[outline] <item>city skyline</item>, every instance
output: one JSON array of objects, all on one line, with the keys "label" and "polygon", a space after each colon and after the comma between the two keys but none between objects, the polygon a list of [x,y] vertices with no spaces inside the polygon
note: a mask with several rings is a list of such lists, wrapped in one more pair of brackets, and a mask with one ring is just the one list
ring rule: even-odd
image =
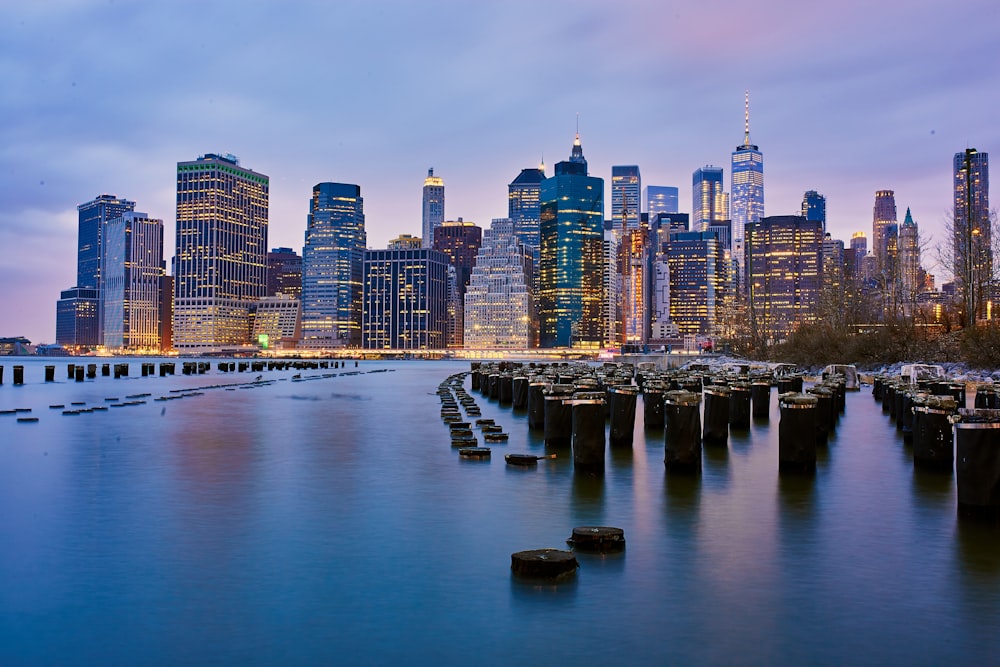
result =
[{"label": "city skyline", "polygon": [[[680,211],[692,211],[685,180],[701,165],[721,165],[728,184],[730,152],[742,133],[744,90],[753,95],[753,138],[767,158],[767,215],[794,214],[808,189],[827,197],[829,232],[846,242],[855,231],[870,231],[872,197],[877,190],[894,190],[900,211],[909,208],[935,246],[946,242],[942,223],[952,206],[951,156],[967,147],[995,153],[1000,136],[995,117],[1000,88],[994,66],[1000,47],[996,9],[989,2],[908,4],[904,9],[849,2],[821,9],[777,2],[747,15],[714,8],[552,2],[532,10],[533,21],[524,21],[517,3],[423,7],[397,3],[329,8],[321,4],[240,6],[236,22],[230,2],[201,7],[195,38],[183,2],[103,5],[68,1],[42,7],[19,6],[0,9],[7,33],[0,105],[4,113],[0,227],[2,237],[0,335],[24,335],[36,343],[55,341],[55,300],[75,282],[76,206],[106,192],[136,202],[137,208],[165,222],[167,266],[174,252],[176,164],[207,152],[235,153],[245,165],[271,176],[268,246],[301,249],[311,186],[324,181],[357,183],[365,194],[369,247],[380,248],[398,234],[421,234],[421,187],[429,167],[448,184],[445,219],[463,218],[484,227],[507,210],[507,185],[523,169],[560,160],[573,137],[577,113],[592,175],[611,183],[611,165],[638,164],[645,183],[680,187]],[[143,49],[80,31],[78,26],[106,24],[125,34],[142,35]],[[748,30],[763,47],[748,54],[736,38]],[[546,64],[551,55],[572,47],[581,57]],[[345,24],[353,27],[334,43],[318,37]],[[955,49],[941,34],[962,35],[969,49]],[[622,104],[620,90],[629,90],[634,103]],[[232,67],[238,54],[249,65]]]}]

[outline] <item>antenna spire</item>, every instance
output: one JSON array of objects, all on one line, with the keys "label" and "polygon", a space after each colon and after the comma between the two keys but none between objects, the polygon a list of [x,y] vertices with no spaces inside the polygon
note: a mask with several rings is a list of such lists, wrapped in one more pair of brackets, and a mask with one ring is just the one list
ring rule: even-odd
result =
[{"label": "antenna spire", "polygon": [[747,89],[745,92],[745,130],[744,145],[747,146],[751,145],[750,142],[749,117],[749,92]]}]

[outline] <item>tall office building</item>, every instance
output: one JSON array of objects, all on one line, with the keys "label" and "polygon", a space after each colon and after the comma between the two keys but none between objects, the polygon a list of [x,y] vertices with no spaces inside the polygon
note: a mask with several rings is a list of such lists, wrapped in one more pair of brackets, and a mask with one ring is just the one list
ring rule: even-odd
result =
[{"label": "tall office building", "polygon": [[678,329],[681,334],[694,334],[709,335],[715,333],[726,283],[725,253],[715,233],[705,231],[671,232],[664,248],[667,260],[669,280],[669,319]]},{"label": "tall office building", "polygon": [[652,259],[650,255],[652,249],[648,226],[644,225],[640,228],[628,230],[622,234],[619,249],[617,272],[620,279],[621,326],[620,344],[627,346],[643,346],[648,342],[650,328],[651,282]]},{"label": "tall office building", "polygon": [[800,216],[769,216],[756,223],[749,223],[746,229],[745,247],[750,305],[750,324],[755,333],[772,340],[784,340],[799,323],[812,321],[817,317],[820,292],[822,284],[824,234],[821,221],[807,220]]},{"label": "tall office building", "polygon": [[822,285],[833,298],[842,297],[845,274],[845,246],[842,240],[832,238],[831,234],[827,233],[823,237],[822,254]]},{"label": "tall office building", "polygon": [[729,219],[729,203],[728,196],[723,191],[723,169],[715,167],[707,166],[694,171],[692,179],[692,197],[691,230],[701,232],[706,231],[714,222]]},{"label": "tall office building", "polygon": [[264,296],[266,289],[266,268],[269,184],[268,176],[243,167],[234,155],[206,154],[193,161],[179,162],[177,166],[176,253],[174,260],[174,347],[181,352],[209,352],[242,347],[250,343],[249,305]]},{"label": "tall office building", "polygon": [[862,280],[862,264],[864,259],[867,254],[867,239],[863,231],[853,232],[850,242],[850,245],[845,258],[845,268],[848,277],[856,281]]},{"label": "tall office building", "polygon": [[825,230],[826,220],[826,201],[825,197],[814,190],[804,192],[801,208],[801,215],[808,220],[817,220],[823,223]]},{"label": "tall office building", "polygon": [[918,226],[914,220],[908,206],[903,222],[899,228],[898,247],[900,283],[904,304],[915,304],[917,294],[923,291],[924,273],[921,267],[919,232]]},{"label": "tall office building", "polygon": [[759,221],[764,215],[763,157],[757,146],[751,143],[749,125],[749,95],[747,91],[745,101],[745,118],[744,141],[732,154],[731,181],[731,217],[733,224],[734,240],[742,240],[746,223]]},{"label": "tall office building", "polygon": [[279,294],[283,294],[294,299],[300,299],[302,291],[302,258],[292,248],[273,248],[267,255],[267,287],[266,296],[275,296]]},{"label": "tall office building", "polygon": [[469,349],[514,349],[521,350],[535,347],[537,343],[537,330],[532,289],[532,258],[529,250],[522,245],[517,236],[516,224],[510,219],[494,219],[486,231],[477,255],[464,302],[464,348]]},{"label": "tall office building", "polygon": [[640,172],[638,165],[628,165],[626,166],[612,166],[611,195],[612,213],[611,218],[615,229],[635,229],[639,228],[641,202],[640,197],[642,190]]},{"label": "tall office building", "polygon": [[604,179],[589,176],[578,133],[569,160],[556,164],[554,175],[541,183],[539,296],[540,343],[541,347],[601,347],[604,335],[601,318],[605,269],[603,259]]},{"label": "tall office building", "polygon": [[602,285],[603,293],[601,312],[603,347],[620,347],[622,343],[622,304],[620,299],[622,290],[622,278],[618,270],[618,266],[621,243],[621,235],[606,221],[602,246],[602,262],[604,277]]},{"label": "tall office building", "polygon": [[105,223],[103,234],[102,276],[103,290],[103,344],[106,350],[117,352],[141,352],[152,353],[160,351],[161,329],[160,319],[162,292],[161,279],[164,273],[163,248],[163,220],[149,218],[145,213],[130,211]]},{"label": "tall office building", "polygon": [[679,203],[678,188],[670,186],[659,186],[651,185],[644,188],[644,192],[645,212],[649,214],[649,220],[652,221],[659,213],[671,214],[678,213],[679,209]]},{"label": "tall office building", "polygon": [[422,206],[422,235],[423,247],[431,247],[434,236],[434,230],[445,221],[445,192],[443,179],[434,175],[434,169],[430,168],[423,187]]},{"label": "tall office building", "polygon": [[965,314],[975,313],[977,318],[985,315],[985,305],[990,296],[987,289],[992,277],[993,264],[992,249],[992,233],[989,206],[988,154],[971,148],[955,154],[953,166],[954,205],[953,224],[953,273],[957,290],[962,297]]},{"label": "tall office building", "polygon": [[103,344],[101,305],[101,262],[103,250],[103,234],[106,223],[134,210],[135,202],[106,193],[78,206],[78,232],[77,281],[75,287],[62,292],[57,308],[57,342],[61,345],[91,347]]},{"label": "tall office building", "polygon": [[443,253],[429,248],[399,248],[401,249],[367,250],[364,257],[364,298],[362,333],[362,346],[366,349],[444,349],[446,345],[448,257]]},{"label": "tall office building", "polygon": [[482,242],[482,229],[473,222],[465,222],[460,218],[456,221],[446,221],[439,227],[434,230],[433,248],[448,256],[450,265],[454,270],[454,285],[449,279],[449,297],[447,346],[459,348],[463,346],[464,316],[464,302],[465,292],[470,280],[477,254]]},{"label": "tall office building", "polygon": [[537,270],[540,242],[539,230],[540,212],[540,191],[541,183],[545,179],[544,162],[537,168],[522,169],[520,173],[508,186],[508,219],[514,223],[514,233],[520,241],[531,253]]},{"label": "tall office building", "polygon": [[892,252],[889,226],[898,227],[894,190],[881,190],[876,192],[873,210],[873,223],[872,252],[875,256],[878,271],[887,280],[892,274],[895,257]]},{"label": "tall office building", "polygon": [[363,204],[360,187],[353,184],[324,182],[314,186],[310,203],[302,262],[302,344],[306,347],[358,347],[361,343],[363,261],[367,242]]}]

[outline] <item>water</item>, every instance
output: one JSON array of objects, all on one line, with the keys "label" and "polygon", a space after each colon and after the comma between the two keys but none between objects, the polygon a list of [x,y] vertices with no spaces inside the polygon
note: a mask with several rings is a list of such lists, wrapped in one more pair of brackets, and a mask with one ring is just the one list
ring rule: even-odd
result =
[{"label": "water", "polygon": [[[31,407],[39,423],[19,424],[12,415],[0,415],[0,665],[348,664],[559,664],[577,660],[600,664],[995,664],[1000,654],[1000,530],[957,520],[954,476],[913,470],[912,454],[868,390],[848,395],[847,410],[811,478],[778,476],[777,407],[773,391],[771,421],[730,437],[728,446],[706,449],[700,479],[665,475],[661,431],[643,430],[640,402],[633,450],[609,452],[604,480],[574,476],[570,451],[546,449],[525,418],[473,392],[484,412],[512,434],[507,445],[493,445],[493,461],[460,460],[438,415],[437,384],[467,362],[361,362],[357,374],[292,383],[293,371],[265,373],[265,379],[284,379],[259,388],[206,389],[202,395],[164,402],[151,400],[175,389],[249,381],[255,373],[140,378],[133,359],[130,378],[68,382],[63,361],[24,360],[26,386],[12,387],[11,362],[6,360],[0,408]],[[564,548],[574,526],[597,524],[624,528],[627,551],[607,557],[582,555],[576,581],[555,586],[525,584],[510,576],[510,553],[544,547]],[[48,405],[81,401],[90,406],[147,392],[146,404],[69,417]],[[525,470],[504,465],[504,452],[556,453],[558,458]],[[56,383],[42,383],[44,363],[57,365]]]}]

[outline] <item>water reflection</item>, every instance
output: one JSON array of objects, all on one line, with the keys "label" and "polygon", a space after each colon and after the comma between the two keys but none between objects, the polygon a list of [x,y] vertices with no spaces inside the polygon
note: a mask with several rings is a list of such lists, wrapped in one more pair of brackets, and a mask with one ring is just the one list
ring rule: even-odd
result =
[{"label": "water reflection", "polygon": [[585,473],[574,473],[571,486],[571,492],[572,506],[574,510],[585,515],[602,515],[606,490],[603,476]]}]

